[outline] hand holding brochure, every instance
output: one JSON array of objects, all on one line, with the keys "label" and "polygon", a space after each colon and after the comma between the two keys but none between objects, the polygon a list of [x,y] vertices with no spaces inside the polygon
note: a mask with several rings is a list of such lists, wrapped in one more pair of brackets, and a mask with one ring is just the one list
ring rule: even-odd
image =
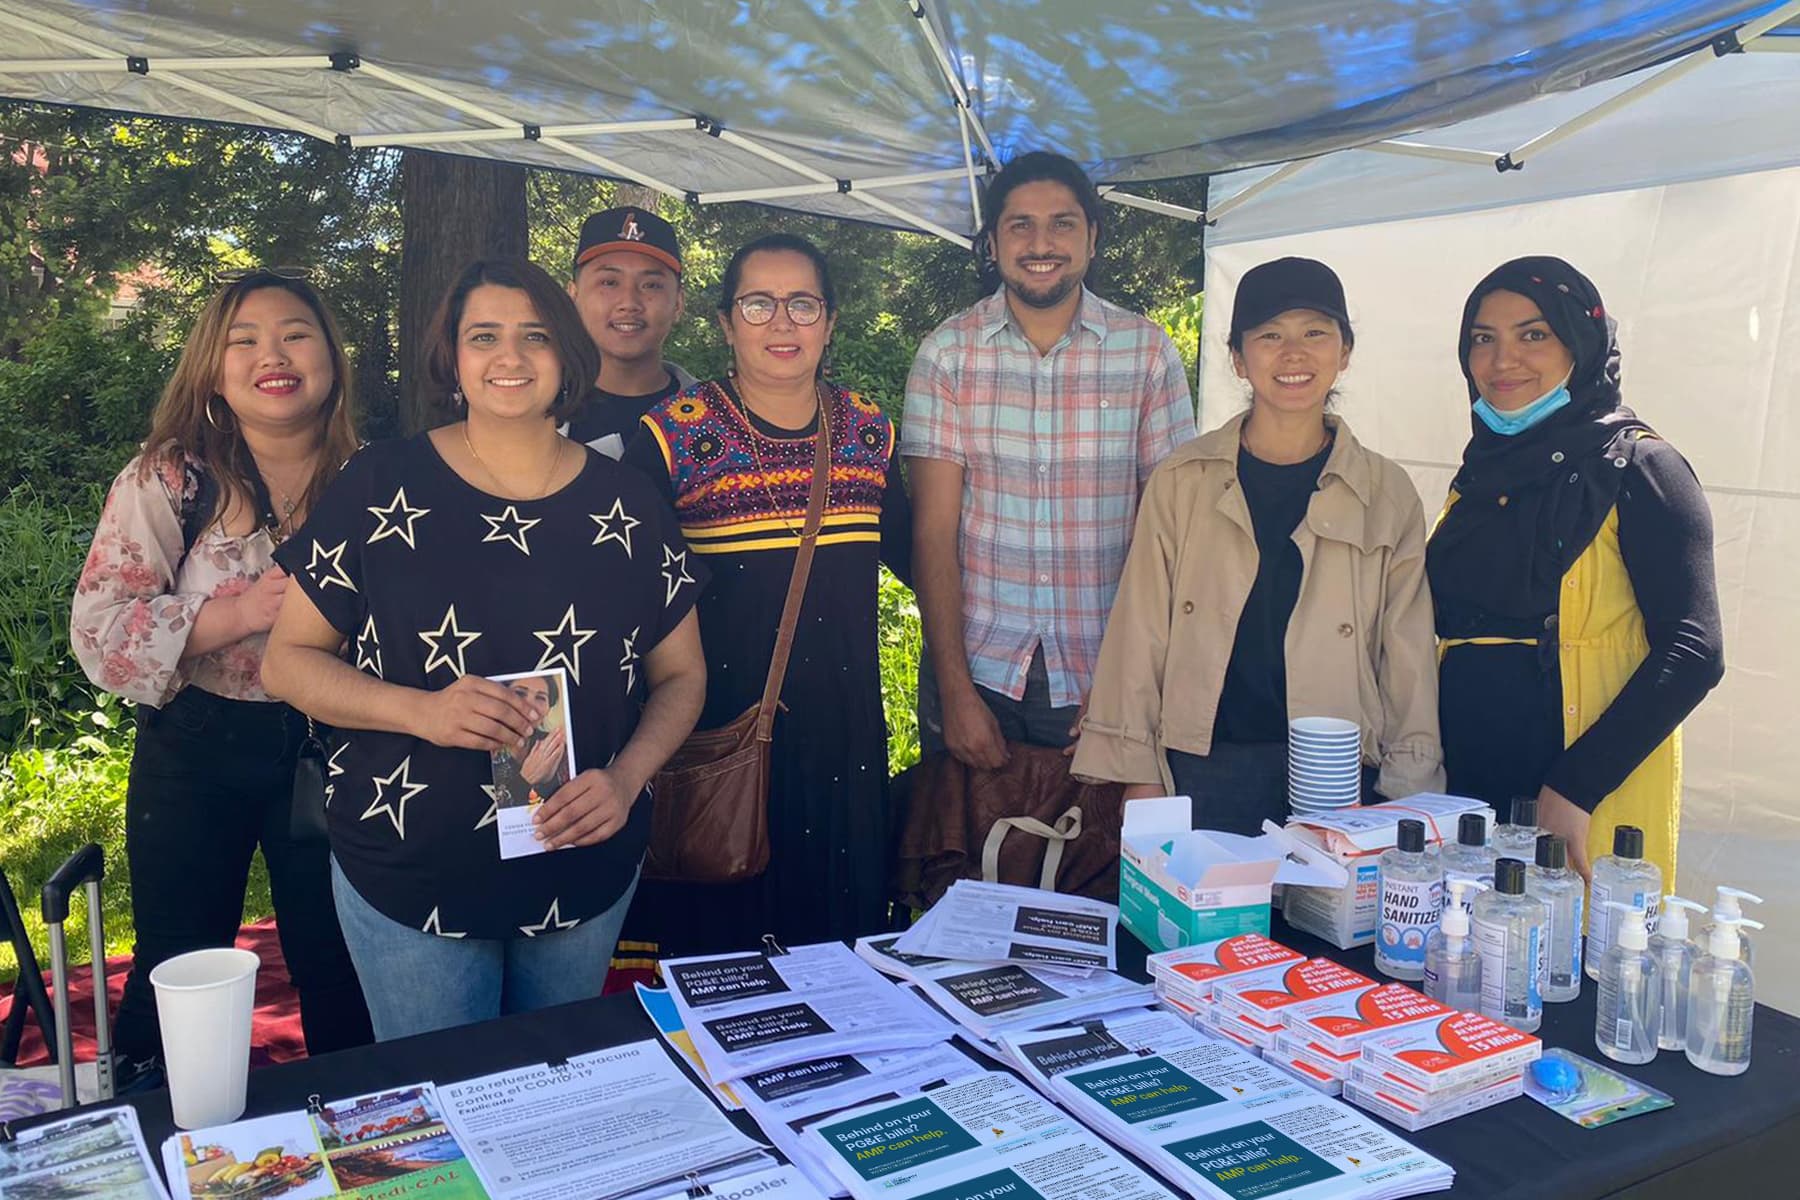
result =
[{"label": "hand holding brochure", "polygon": [[890,983],[839,942],[797,947],[781,954],[747,953],[664,960],[663,971],[682,1021],[714,1083],[730,1082],[752,1073],[823,1057],[924,1047],[950,1038],[954,1027],[910,995]]},{"label": "hand holding brochure", "polygon": [[1015,962],[1028,965],[1059,966],[1081,971],[1116,969],[1114,943],[1119,914],[1117,906],[1076,896],[1004,884],[958,880],[919,922],[896,942],[893,948],[905,954],[924,955],[974,962]]},{"label": "hand holding brochure", "polygon": [[515,694],[544,713],[522,748],[491,751],[493,782],[489,788],[501,859],[522,857],[545,852],[546,847],[536,839],[533,818],[540,805],[577,774],[568,676],[562,668],[493,676],[492,681],[506,684]]},{"label": "hand holding brochure", "polygon": [[858,1108],[808,1129],[805,1136],[855,1200],[1085,1200],[1171,1200],[1169,1192],[1111,1148],[1009,1074],[984,1073],[924,1094]]}]

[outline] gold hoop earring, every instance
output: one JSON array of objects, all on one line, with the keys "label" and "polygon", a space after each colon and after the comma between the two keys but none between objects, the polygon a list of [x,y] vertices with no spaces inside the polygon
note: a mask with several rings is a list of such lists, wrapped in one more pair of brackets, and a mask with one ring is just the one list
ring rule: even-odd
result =
[{"label": "gold hoop earring", "polygon": [[229,428],[218,421],[214,414],[212,407],[213,400],[221,399],[216,395],[208,399],[204,407],[205,416],[208,423],[217,431],[224,433],[230,432]]}]

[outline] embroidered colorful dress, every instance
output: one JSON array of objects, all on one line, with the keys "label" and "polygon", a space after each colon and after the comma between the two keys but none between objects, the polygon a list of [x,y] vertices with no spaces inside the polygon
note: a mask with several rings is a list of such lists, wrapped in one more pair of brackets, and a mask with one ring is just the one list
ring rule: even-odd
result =
[{"label": "embroidered colorful dress", "polygon": [[[762,877],[745,884],[711,888],[649,888],[640,891],[627,933],[656,931],[663,955],[743,949],[770,932],[788,944],[843,938],[880,929],[885,915],[888,837],[886,729],[880,692],[877,607],[878,563],[910,580],[910,511],[897,463],[894,425],[874,404],[845,389],[830,387],[831,468],[826,511],[774,726],[770,811],[772,862]],[[669,495],[688,547],[711,568],[712,582],[697,604],[708,671],[708,691],[700,728],[724,726],[761,697],[802,527],[813,473],[815,426],[781,430],[746,412],[728,381],[708,381],[651,408],[625,456]]]}]

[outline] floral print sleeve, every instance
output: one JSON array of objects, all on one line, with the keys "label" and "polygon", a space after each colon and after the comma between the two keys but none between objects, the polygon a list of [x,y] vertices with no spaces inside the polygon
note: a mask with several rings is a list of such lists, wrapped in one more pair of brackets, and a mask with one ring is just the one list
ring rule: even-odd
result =
[{"label": "floral print sleeve", "polygon": [[183,654],[199,608],[208,600],[242,593],[269,564],[271,551],[266,534],[230,538],[211,527],[183,561],[181,502],[191,483],[178,456],[164,454],[147,473],[139,474],[140,457],[125,466],[110,490],[75,592],[69,627],[73,651],[89,678],[105,690],[140,703],[160,707],[191,681],[228,698],[266,700],[260,684],[260,661],[266,635],[258,635],[183,662]]}]

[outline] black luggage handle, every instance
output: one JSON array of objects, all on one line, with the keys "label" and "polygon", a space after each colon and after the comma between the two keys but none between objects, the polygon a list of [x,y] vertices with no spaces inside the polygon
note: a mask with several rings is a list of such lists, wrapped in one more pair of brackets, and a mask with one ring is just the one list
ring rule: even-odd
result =
[{"label": "black luggage handle", "polygon": [[43,886],[41,894],[43,920],[47,926],[59,925],[68,918],[70,898],[76,890],[91,882],[99,885],[104,876],[104,860],[102,848],[97,844],[89,843],[66,860]]}]

